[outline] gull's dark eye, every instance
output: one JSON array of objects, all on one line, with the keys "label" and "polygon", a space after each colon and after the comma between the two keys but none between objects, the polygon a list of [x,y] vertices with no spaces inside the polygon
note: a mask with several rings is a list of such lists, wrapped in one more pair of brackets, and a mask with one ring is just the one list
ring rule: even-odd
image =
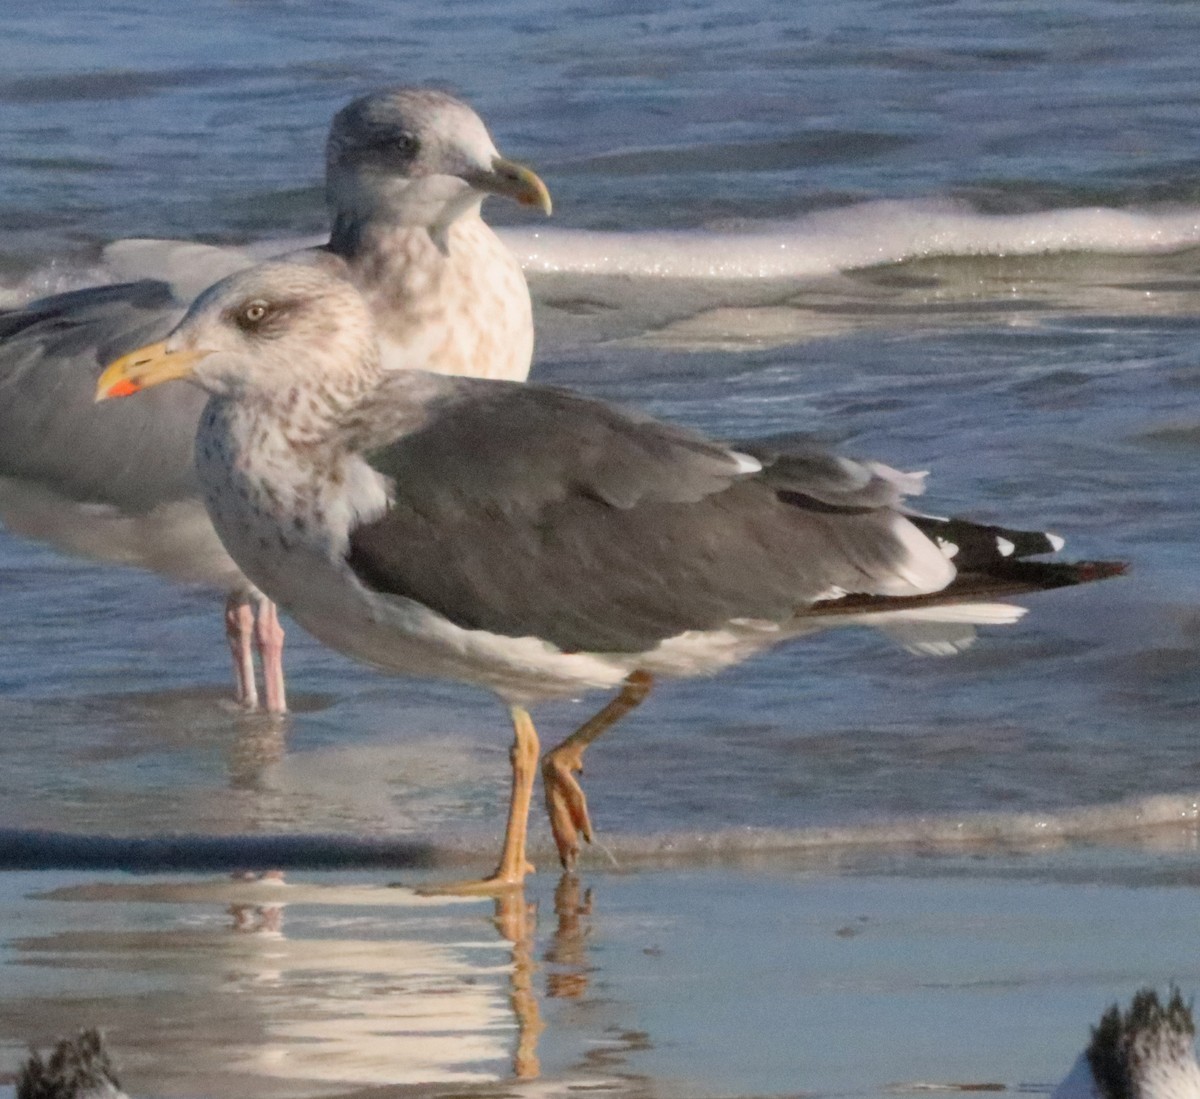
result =
[{"label": "gull's dark eye", "polygon": [[417,155],[420,149],[420,143],[418,138],[414,133],[407,131],[401,131],[392,135],[386,143],[393,155],[398,156],[403,159],[412,159]]},{"label": "gull's dark eye", "polygon": [[421,139],[411,130],[398,130],[393,126],[385,126],[373,133],[364,150],[367,156],[382,163],[397,166],[412,163],[421,150]]},{"label": "gull's dark eye", "polygon": [[420,151],[420,140],[413,131],[400,128],[394,124],[385,124],[372,127],[361,135],[358,140],[358,145],[363,152],[392,162],[412,160]]}]

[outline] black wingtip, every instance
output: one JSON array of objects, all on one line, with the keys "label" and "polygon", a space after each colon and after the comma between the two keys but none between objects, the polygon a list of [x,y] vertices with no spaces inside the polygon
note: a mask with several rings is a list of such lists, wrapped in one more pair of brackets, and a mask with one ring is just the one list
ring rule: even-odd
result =
[{"label": "black wingtip", "polygon": [[1076,583],[1085,583],[1118,577],[1128,574],[1130,570],[1130,563],[1122,561],[1083,561],[1074,563],[1073,567],[1077,575]]},{"label": "black wingtip", "polygon": [[1000,581],[1006,581],[1020,585],[1027,591],[1045,590],[1094,582],[1123,575],[1129,571],[1129,563],[1120,561],[1076,561],[1072,562],[1013,560],[1006,560],[994,564],[986,570],[986,574]]}]

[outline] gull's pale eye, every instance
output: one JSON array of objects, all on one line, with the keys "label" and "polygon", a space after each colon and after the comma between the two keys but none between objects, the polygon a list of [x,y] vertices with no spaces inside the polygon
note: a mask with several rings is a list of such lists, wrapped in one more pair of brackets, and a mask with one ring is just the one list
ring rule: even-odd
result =
[{"label": "gull's pale eye", "polygon": [[237,319],[240,326],[252,329],[261,323],[269,313],[269,306],[267,302],[262,300],[254,300],[244,305],[239,312]]},{"label": "gull's pale eye", "polygon": [[274,296],[270,298],[243,299],[240,303],[232,304],[223,315],[225,322],[236,327],[246,334],[262,340],[279,338],[288,331],[287,318],[303,303],[286,296]]}]

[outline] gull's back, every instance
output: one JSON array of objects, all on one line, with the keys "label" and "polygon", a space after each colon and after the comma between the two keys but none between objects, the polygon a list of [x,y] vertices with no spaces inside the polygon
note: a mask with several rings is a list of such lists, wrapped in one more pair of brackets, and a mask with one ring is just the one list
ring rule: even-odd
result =
[{"label": "gull's back", "polygon": [[90,288],[45,298],[0,315],[0,519],[11,531],[51,542],[74,553],[153,569],[182,580],[238,587],[240,575],[209,526],[197,497],[192,455],[194,433],[205,396],[186,386],[148,395],[154,400],[140,408],[93,405],[94,383],[108,360],[168,334],[188,304],[168,282],[148,279],[130,283]]},{"label": "gull's back", "polygon": [[[180,318],[188,302],[177,301],[169,284],[145,279],[135,283],[85,289],[36,301],[21,309],[0,315],[0,473],[55,486],[63,497],[84,504],[114,504],[133,514],[143,514],[155,507],[195,493],[190,464],[190,440],[185,430],[194,424],[205,399],[197,392],[181,388],[163,393],[151,410],[129,410],[123,405],[93,407],[94,385],[107,362],[141,345],[163,338]],[[149,451],[161,459],[147,466],[139,460]]]}]

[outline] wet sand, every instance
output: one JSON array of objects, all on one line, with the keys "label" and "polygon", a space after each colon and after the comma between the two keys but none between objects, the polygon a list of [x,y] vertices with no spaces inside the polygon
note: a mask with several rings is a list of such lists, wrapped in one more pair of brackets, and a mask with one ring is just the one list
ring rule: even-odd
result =
[{"label": "wet sand", "polygon": [[1065,1074],[1102,1008],[1146,983],[1200,989],[1200,932],[1194,916],[1195,832],[1191,827],[1161,830],[1126,846],[1075,846],[1052,851],[928,857],[907,853],[851,859],[838,869],[803,861],[588,872],[578,879],[543,873],[505,902],[418,897],[410,888],[422,875],[379,872],[287,873],[284,880],[243,880],[223,874],[144,875],[49,871],[0,874],[4,978],[0,986],[0,1074],[12,1072],[27,1047],[92,1024],[103,1025],[132,1096],[421,1096],[602,1094],[681,1097],[908,1094],[935,1087],[1046,1091]]}]

